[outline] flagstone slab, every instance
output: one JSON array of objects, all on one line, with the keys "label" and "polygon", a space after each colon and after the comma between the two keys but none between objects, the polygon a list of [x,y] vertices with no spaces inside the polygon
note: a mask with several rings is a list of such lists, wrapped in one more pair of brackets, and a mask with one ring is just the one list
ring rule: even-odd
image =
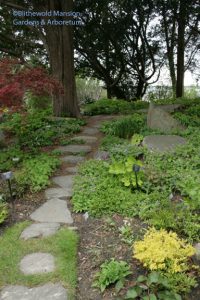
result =
[{"label": "flagstone slab", "polygon": [[50,236],[56,233],[60,227],[60,224],[58,223],[38,223],[36,224],[32,224],[23,231],[20,237],[22,239],[27,240],[33,238],[45,237]]},{"label": "flagstone slab", "polygon": [[73,154],[73,153],[75,154],[83,152],[81,153],[88,153],[92,151],[91,146],[85,145],[65,145],[67,146],[63,146],[57,147],[57,151],[58,150],[62,153],[69,153]]},{"label": "flagstone slab", "polygon": [[70,212],[67,206],[67,202],[65,200],[55,199],[51,199],[46,202],[35,211],[30,216],[31,219],[38,222],[42,222],[47,223],[45,222],[54,223],[65,223],[69,224],[73,223],[73,220]]},{"label": "flagstone slab", "polygon": [[45,190],[45,197],[47,200],[54,199],[65,198],[70,196],[71,195],[71,191],[66,191],[66,189],[58,187],[59,188],[49,188]]},{"label": "flagstone slab", "polygon": [[81,135],[82,136],[77,136],[72,139],[74,140],[78,140],[76,141],[82,140],[86,143],[91,144],[96,142],[97,141],[97,137],[93,136],[89,136]]},{"label": "flagstone slab", "polygon": [[52,272],[55,270],[55,263],[54,258],[51,254],[47,253],[43,253],[37,252],[39,253],[34,253],[26,255],[21,261],[20,264],[20,270],[23,274],[28,275],[40,274]]},{"label": "flagstone slab", "polygon": [[72,173],[74,174],[78,172],[78,168],[76,167],[68,167],[66,170],[67,172]]},{"label": "flagstone slab", "polygon": [[73,181],[74,175],[66,175],[64,176],[57,176],[52,178],[52,181],[66,191],[66,197],[69,196],[73,195],[72,194]]},{"label": "flagstone slab", "polygon": [[154,135],[150,136],[146,136],[143,141],[143,145],[147,147],[150,151],[157,152],[165,152],[175,150],[177,146],[180,146],[186,144],[186,139],[176,135]]},{"label": "flagstone slab", "polygon": [[86,127],[82,132],[83,136],[84,134],[89,135],[96,135],[98,132],[99,134],[99,132],[98,128],[92,127]]},{"label": "flagstone slab", "polygon": [[67,295],[67,291],[61,284],[57,284],[49,283],[42,286],[32,288],[28,288],[24,286],[20,286],[18,285],[14,286],[10,285],[3,288],[0,293],[0,299],[3,300],[66,300],[68,299]]},{"label": "flagstone slab", "polygon": [[67,163],[69,163],[76,164],[81,162],[85,160],[85,157],[81,156],[77,156],[69,155],[68,156],[62,157],[61,160]]}]

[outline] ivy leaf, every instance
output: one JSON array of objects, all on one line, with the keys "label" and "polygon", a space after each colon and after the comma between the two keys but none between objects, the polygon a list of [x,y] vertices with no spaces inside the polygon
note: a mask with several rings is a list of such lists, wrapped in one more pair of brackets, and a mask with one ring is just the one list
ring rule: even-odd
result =
[{"label": "ivy leaf", "polygon": [[123,280],[119,280],[119,282],[118,280],[115,286],[116,292],[119,292],[124,286],[124,281]]},{"label": "ivy leaf", "polygon": [[158,283],[159,279],[160,276],[158,272],[154,272],[150,273],[150,274],[148,278],[148,280],[149,284],[156,283]]},{"label": "ivy leaf", "polygon": [[135,288],[130,288],[132,289],[129,289],[125,297],[125,299],[136,299],[138,296],[138,294]]},{"label": "ivy leaf", "polygon": [[143,275],[141,275],[137,278],[137,282],[143,282],[147,280],[147,277]]}]

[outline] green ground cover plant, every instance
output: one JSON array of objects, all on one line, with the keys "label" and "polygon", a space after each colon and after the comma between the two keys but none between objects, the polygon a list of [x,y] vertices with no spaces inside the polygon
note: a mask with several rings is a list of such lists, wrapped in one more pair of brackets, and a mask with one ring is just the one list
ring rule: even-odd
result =
[{"label": "green ground cover plant", "polygon": [[60,164],[60,160],[57,157],[43,153],[36,156],[23,161],[21,168],[17,171],[15,173],[15,177],[17,184],[17,188],[18,192],[23,193],[28,190],[32,192],[37,192],[41,190],[46,186],[49,184],[49,178],[51,175]]},{"label": "green ground cover plant", "polygon": [[152,272],[146,276],[142,275],[138,276],[137,281],[136,279],[135,285],[128,290],[124,299],[129,300],[135,299],[146,300],[181,300],[182,298],[181,296],[173,291],[171,291],[171,287],[167,278],[162,275],[158,272],[154,271],[155,272]]},{"label": "green ground cover plant", "polygon": [[21,149],[26,150],[27,148],[32,151],[39,147],[50,146],[56,143],[68,135],[69,136],[80,131],[80,126],[85,124],[84,120],[73,119],[67,118],[58,118],[58,119],[51,117],[50,110],[45,110],[41,111],[26,113],[15,113],[10,116],[8,116],[6,121],[2,123],[1,128],[6,132],[16,138],[15,144],[18,144]]},{"label": "green ground cover plant", "polygon": [[148,102],[142,101],[138,101],[128,102],[124,100],[116,99],[101,99],[93,103],[85,105],[84,108],[84,114],[87,115],[91,115],[110,114],[129,114],[135,110],[143,109],[148,107]]},{"label": "green ground cover plant", "polygon": [[[5,231],[4,235],[0,237],[0,245],[1,243],[0,252],[0,286],[2,287],[6,285],[23,285],[32,287],[44,284],[48,282],[56,282],[60,281],[67,289],[70,300],[75,300],[74,294],[76,286],[77,266],[77,252],[78,237],[75,232],[66,228],[61,229],[52,237],[38,239],[34,239],[26,241],[19,239],[21,233],[29,224],[29,222],[22,222],[24,223],[19,223],[10,228]],[[52,254],[56,259],[56,270],[51,273],[40,275],[23,275],[19,269],[19,264],[22,258],[26,255],[35,252],[46,252]]]},{"label": "green ground cover plant", "polygon": [[132,274],[132,273],[128,264],[124,261],[117,261],[113,259],[110,260],[103,263],[100,267],[101,271],[96,274],[96,278],[93,284],[93,287],[99,287],[102,293],[109,285],[115,283],[116,290],[119,287],[123,287],[124,280],[128,275]]}]

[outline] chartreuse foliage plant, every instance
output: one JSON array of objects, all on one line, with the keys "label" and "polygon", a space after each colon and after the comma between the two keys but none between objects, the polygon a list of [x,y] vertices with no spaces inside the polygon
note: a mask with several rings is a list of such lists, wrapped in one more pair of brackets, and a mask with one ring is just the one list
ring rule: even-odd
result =
[{"label": "chartreuse foliage plant", "polygon": [[134,248],[134,258],[138,259],[145,267],[151,270],[159,270],[165,273],[172,273],[184,272],[189,269],[188,260],[191,256],[195,254],[195,250],[193,246],[187,243],[185,240],[178,238],[177,234],[173,232],[167,232],[165,229],[157,230],[154,228],[150,228],[145,235],[143,241],[136,241],[133,246]]},{"label": "chartreuse foliage plant", "polygon": [[7,204],[6,204],[2,202],[0,202],[0,224],[1,224],[5,221],[8,216],[8,208]]},{"label": "chartreuse foliage plant", "polygon": [[158,272],[154,271],[152,272],[146,276],[142,275],[138,276],[137,281],[136,279],[135,285],[128,290],[124,299],[125,300],[139,299],[142,300],[181,300],[182,298],[180,295],[175,292],[171,290],[171,287],[166,277],[165,277]]},{"label": "chartreuse foliage plant", "polygon": [[102,292],[110,285],[114,283],[116,284],[116,288],[118,288],[118,286],[123,286],[124,278],[131,274],[132,274],[128,265],[125,261],[117,261],[114,259],[109,260],[111,261],[107,261],[103,263],[100,267],[101,271],[96,274],[94,284],[93,282],[93,287],[98,287],[101,291]]},{"label": "chartreuse foliage plant", "polygon": [[136,165],[137,165],[140,167],[142,167],[142,165],[141,161],[137,160],[136,159],[132,157],[128,157],[125,161],[115,161],[110,165],[109,169],[109,173],[112,174],[117,175],[117,176],[122,183],[127,187],[131,187],[136,188],[138,183],[138,185],[140,188],[143,184],[144,176],[144,172],[141,170],[140,169],[137,175],[137,179],[136,181],[136,176],[133,170],[133,166]]}]

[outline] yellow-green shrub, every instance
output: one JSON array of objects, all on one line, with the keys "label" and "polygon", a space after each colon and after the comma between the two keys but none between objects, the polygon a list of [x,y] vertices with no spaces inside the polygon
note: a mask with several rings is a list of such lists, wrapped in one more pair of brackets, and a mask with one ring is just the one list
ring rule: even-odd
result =
[{"label": "yellow-green shrub", "polygon": [[194,247],[186,242],[185,240],[178,238],[177,234],[173,232],[167,232],[165,229],[157,230],[154,228],[150,228],[145,235],[143,240],[135,242],[133,246],[134,248],[134,258],[138,259],[144,266],[151,270],[160,270],[166,273],[172,273],[183,272],[188,269],[188,258],[192,256],[195,252]]}]

